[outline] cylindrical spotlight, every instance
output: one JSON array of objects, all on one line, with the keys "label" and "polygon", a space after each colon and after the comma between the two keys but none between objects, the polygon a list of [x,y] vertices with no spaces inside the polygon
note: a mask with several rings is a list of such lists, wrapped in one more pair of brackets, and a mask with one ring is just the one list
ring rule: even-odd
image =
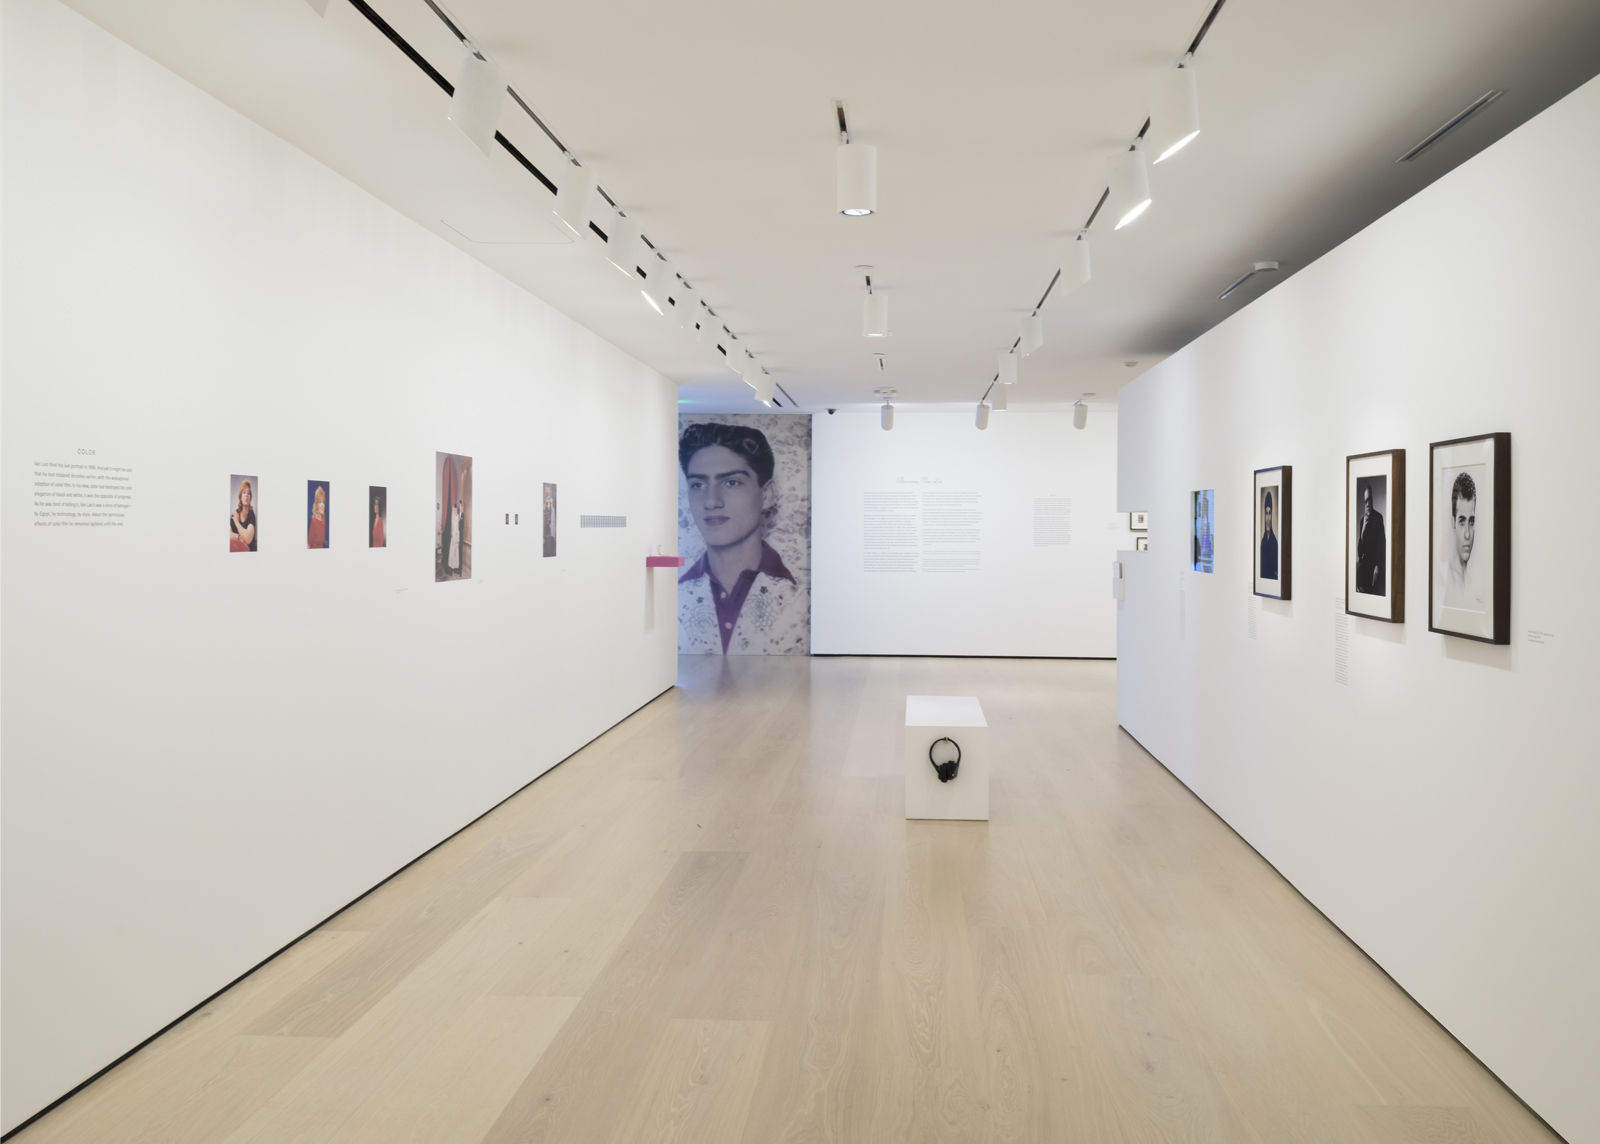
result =
[{"label": "cylindrical spotlight", "polygon": [[889,300],[886,294],[869,292],[865,297],[863,315],[863,337],[885,337],[889,335]]},{"label": "cylindrical spotlight", "polygon": [[646,297],[659,313],[670,316],[671,311],[669,299],[674,293],[677,281],[669,263],[662,259],[658,258],[650,262],[647,268],[649,272],[645,290]]},{"label": "cylindrical spotlight", "polygon": [[563,181],[559,186],[553,211],[565,228],[578,240],[585,240],[591,233],[589,226],[589,208],[597,183],[596,175],[590,168],[582,167],[569,163],[563,170]]},{"label": "cylindrical spotlight", "polygon": [[1021,355],[1026,356],[1042,346],[1044,339],[1043,334],[1042,317],[1036,313],[1024,317],[1021,322],[1020,339],[1018,350]]},{"label": "cylindrical spotlight", "polygon": [[1138,218],[1151,204],[1151,195],[1147,169],[1143,151],[1136,146],[1130,150],[1120,151],[1113,155],[1109,164],[1109,185],[1110,193],[1106,208],[1110,217],[1115,220],[1113,229],[1120,229]]},{"label": "cylindrical spotlight", "polygon": [[977,407],[975,424],[978,430],[986,430],[989,422],[990,407],[986,404],[980,402]]},{"label": "cylindrical spotlight", "polygon": [[871,145],[855,143],[842,143],[837,146],[837,209],[840,214],[853,217],[873,215],[876,210],[876,147]]},{"label": "cylindrical spotlight", "polygon": [[1087,406],[1080,400],[1073,405],[1073,424],[1075,429],[1081,430],[1086,427],[1088,410]]},{"label": "cylindrical spotlight", "polygon": [[775,379],[764,371],[753,358],[746,356],[742,359],[740,371],[743,381],[752,388],[756,399],[770,406],[772,402],[775,389]]},{"label": "cylindrical spotlight", "polygon": [[1062,250],[1060,287],[1063,293],[1079,287],[1087,283],[1091,279],[1090,239],[1088,230],[1084,230],[1074,237],[1067,238]]},{"label": "cylindrical spotlight", "polygon": [[1018,378],[1017,357],[1014,353],[1008,351],[1000,354],[998,360],[999,385],[1006,386],[1016,384]]},{"label": "cylindrical spotlight", "polygon": [[1147,141],[1157,164],[1173,155],[1196,137],[1200,131],[1196,76],[1191,63],[1186,62],[1186,66],[1162,72],[1152,101],[1150,130]]},{"label": "cylindrical spotlight", "polygon": [[880,425],[883,430],[892,430],[894,423],[894,407],[887,399],[881,407],[880,416]]},{"label": "cylindrical spotlight", "polygon": [[488,59],[481,59],[469,49],[458,77],[451,100],[449,119],[487,155],[492,153],[501,109],[506,97],[507,77],[503,69]]},{"label": "cylindrical spotlight", "polygon": [[679,288],[674,294],[676,304],[673,308],[673,317],[681,328],[692,332],[700,310],[697,292],[681,284]]},{"label": "cylindrical spotlight", "polygon": [[605,258],[632,282],[638,283],[637,268],[639,264],[639,249],[642,245],[637,224],[631,218],[618,215],[611,220],[611,225],[607,231]]},{"label": "cylindrical spotlight", "polygon": [[1007,389],[997,383],[992,388],[990,396],[990,404],[993,411],[1006,411],[1008,407],[1007,400]]}]

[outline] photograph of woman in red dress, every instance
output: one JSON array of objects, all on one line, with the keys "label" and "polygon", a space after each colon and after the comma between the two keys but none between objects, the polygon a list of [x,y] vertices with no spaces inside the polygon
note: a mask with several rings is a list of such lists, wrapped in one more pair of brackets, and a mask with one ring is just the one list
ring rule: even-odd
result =
[{"label": "photograph of woman in red dress", "polygon": [[328,526],[329,496],[329,483],[325,481],[308,481],[308,520],[307,543],[308,549],[324,549],[329,547]]},{"label": "photograph of woman in red dress", "polygon": [[370,513],[369,518],[369,547],[375,548],[386,547],[386,487],[369,486]]}]

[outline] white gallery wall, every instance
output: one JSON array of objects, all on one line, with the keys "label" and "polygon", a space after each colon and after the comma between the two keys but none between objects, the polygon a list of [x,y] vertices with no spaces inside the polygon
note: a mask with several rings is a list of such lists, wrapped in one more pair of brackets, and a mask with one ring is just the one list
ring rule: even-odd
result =
[{"label": "white gallery wall", "polygon": [[[1119,505],[1150,512],[1149,551],[1126,553],[1127,585],[1118,620],[1119,722],[1225,819],[1552,1126],[1574,1144],[1600,1142],[1600,829],[1600,757],[1591,710],[1600,673],[1600,533],[1591,525],[1600,457],[1600,81],[1591,82],[1120,391]],[[1512,434],[1512,644],[1494,647],[1427,631],[1428,443],[1495,431]],[[1343,589],[1345,456],[1389,448],[1407,449],[1406,624],[1337,615]],[[1257,600],[1251,593],[1251,471],[1293,465],[1293,600]],[[1189,492],[1215,488],[1216,573],[1186,572]]]},{"label": "white gallery wall", "polygon": [[1109,575],[1116,551],[1132,544],[1126,514],[1116,513],[1116,411],[1091,411],[1085,430],[1074,430],[1070,411],[994,412],[985,431],[976,430],[973,411],[923,411],[897,407],[893,430],[883,431],[876,410],[814,414],[812,472],[813,654],[1114,657],[1116,616]]},{"label": "white gallery wall", "polygon": [[[675,543],[675,390],[664,379],[52,0],[3,2],[3,601],[3,1119],[9,1129],[670,686],[676,673],[675,578],[643,569],[645,552]],[[473,457],[473,579],[433,583],[435,450]],[[131,509],[117,528],[36,525],[36,473],[87,475],[131,469]],[[228,552],[229,474],[259,475],[259,552]],[[306,480],[331,482],[330,548],[306,550]],[[366,546],[367,486],[388,487],[388,548]],[[558,555],[541,555],[541,483],[558,484]],[[627,528],[578,529],[583,513],[627,516]],[[38,465],[102,464],[107,470],[40,469]]]}]

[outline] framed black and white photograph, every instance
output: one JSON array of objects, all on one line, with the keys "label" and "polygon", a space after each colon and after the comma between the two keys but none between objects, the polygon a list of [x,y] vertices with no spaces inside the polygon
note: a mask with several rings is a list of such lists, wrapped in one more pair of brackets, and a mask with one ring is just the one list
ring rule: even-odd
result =
[{"label": "framed black and white photograph", "polygon": [[1397,449],[1347,456],[1347,487],[1345,603],[1347,613],[1393,623],[1404,623],[1405,579],[1405,449]]},{"label": "framed black and white photograph", "polygon": [[1511,519],[1511,434],[1503,432],[1430,444],[1429,518],[1429,630],[1494,644],[1510,643]]},{"label": "framed black and white photograph", "polygon": [[1133,511],[1129,513],[1129,528],[1133,531],[1147,531],[1148,527],[1148,511]]},{"label": "framed black and white photograph", "polygon": [[1149,540],[1148,536],[1139,536],[1135,538],[1135,551],[1147,551],[1149,546]]},{"label": "framed black and white photograph", "polygon": [[1292,466],[1285,465],[1255,471],[1253,491],[1253,591],[1255,595],[1284,600],[1291,600],[1291,500]]}]

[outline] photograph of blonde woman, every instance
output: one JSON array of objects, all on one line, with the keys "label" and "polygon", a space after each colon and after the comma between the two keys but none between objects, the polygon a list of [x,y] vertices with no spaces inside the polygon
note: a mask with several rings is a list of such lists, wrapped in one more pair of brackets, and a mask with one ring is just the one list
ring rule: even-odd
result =
[{"label": "photograph of blonde woman", "polygon": [[324,549],[329,547],[328,524],[329,502],[329,483],[325,481],[314,481],[308,481],[308,512],[307,545],[308,549]]},{"label": "photograph of blonde woman", "polygon": [[234,474],[231,478],[231,497],[233,508],[230,518],[230,552],[257,552],[257,523],[255,507],[255,493],[259,478]]}]

